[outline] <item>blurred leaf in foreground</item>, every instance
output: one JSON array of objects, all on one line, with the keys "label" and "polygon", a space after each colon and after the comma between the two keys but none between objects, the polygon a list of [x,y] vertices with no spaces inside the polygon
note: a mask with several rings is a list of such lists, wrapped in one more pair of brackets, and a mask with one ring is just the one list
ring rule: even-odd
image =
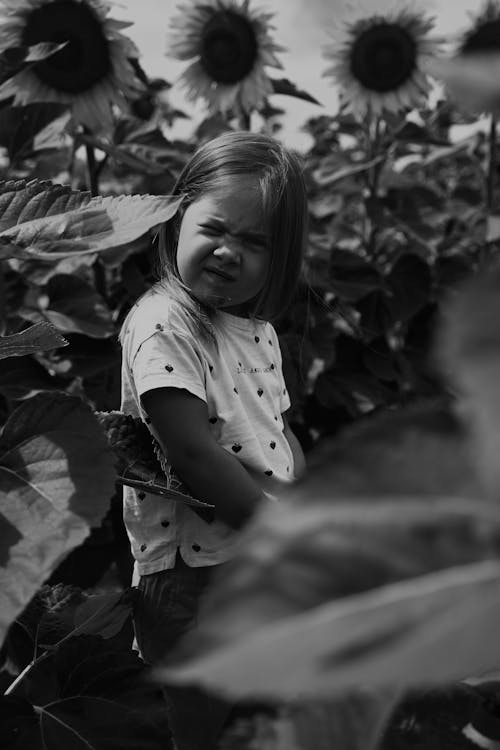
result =
[{"label": "blurred leaf in foreground", "polygon": [[[440,405],[430,404],[371,417],[322,447],[312,461],[309,476],[276,505],[263,507],[249,528],[237,558],[227,564],[207,596],[200,617],[200,627],[179,647],[177,676],[187,681],[197,679],[242,695],[260,690],[279,698],[294,692],[334,691],[337,681],[338,663],[331,671],[318,664],[321,655],[342,641],[328,636],[338,618],[345,626],[345,685],[356,686],[358,661],[368,670],[370,659],[387,658],[400,639],[416,649],[422,634],[419,610],[427,611],[429,648],[440,641],[441,620],[458,606],[475,610],[474,585],[463,584],[458,571],[458,583],[439,578],[447,568],[467,566],[496,556],[500,545],[500,509],[481,498],[480,487],[467,451],[467,443],[458,419]],[[289,663],[268,660],[269,669],[259,662],[264,674],[258,685],[249,678],[250,663],[242,668],[245,658],[254,663],[267,652],[267,636],[277,649],[276,633],[287,634],[289,648],[300,653],[300,668],[297,657]],[[453,674],[468,674],[460,652],[461,631],[450,645],[450,660],[443,664],[442,680]],[[396,685],[422,680],[422,671],[407,671],[407,662],[394,663]],[[388,597],[393,602],[384,623],[379,623]],[[356,636],[355,622],[366,628],[365,635]],[[373,683],[385,684],[385,667]],[[308,628],[317,629],[317,637],[307,634]],[[435,586],[439,590],[434,598],[428,592]],[[225,675],[219,680],[219,660]],[[358,656],[366,648],[366,662]],[[229,676],[233,658],[236,671]],[[379,644],[376,632],[382,630]]]},{"label": "blurred leaf in foreground", "polygon": [[293,700],[301,696],[332,696],[360,686],[376,688],[401,685],[418,686],[454,681],[484,670],[500,661],[500,649],[496,635],[500,613],[500,563],[487,562],[448,570],[341,599],[268,626],[256,627],[244,637],[222,644],[196,659],[166,668],[158,674],[165,681],[184,684],[197,683],[240,697],[254,695]]},{"label": "blurred leaf in foreground", "polygon": [[500,53],[478,53],[446,59],[442,58],[430,58],[426,61],[427,71],[435,78],[443,82],[454,100],[456,106],[472,112],[491,112],[495,114],[500,113]]},{"label": "blurred leaf in foreground", "polygon": [[451,382],[455,383],[460,390],[461,404],[464,420],[469,424],[471,435],[471,453],[477,473],[484,487],[492,499],[498,502],[500,498],[500,330],[498,324],[500,317],[500,268],[496,267],[477,274],[463,284],[458,294],[451,298],[444,312],[444,318],[436,350],[442,367]]},{"label": "blurred leaf in foreground", "polygon": [[11,414],[0,435],[0,519],[17,532],[15,536],[2,534],[0,544],[2,563],[0,570],[0,641],[4,636],[7,628],[63,558],[86,538],[93,526],[98,526],[107,511],[115,485],[115,472],[112,454],[101,427],[91,409],[79,399],[59,392],[38,394],[25,402]]}]

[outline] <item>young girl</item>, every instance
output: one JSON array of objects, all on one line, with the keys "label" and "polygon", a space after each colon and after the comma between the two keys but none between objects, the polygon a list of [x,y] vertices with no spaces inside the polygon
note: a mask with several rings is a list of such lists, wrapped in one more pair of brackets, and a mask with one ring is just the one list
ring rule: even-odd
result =
[{"label": "young girl", "polygon": [[[300,161],[271,137],[245,132],[228,132],[201,146],[181,173],[172,193],[184,197],[179,212],[159,233],[160,280],[134,305],[123,326],[122,411],[142,418],[162,448],[173,489],[182,482],[192,496],[215,507],[213,518],[203,516],[181,502],[124,488],[124,519],[134,555],[140,596],[135,618],[136,637],[144,660],[156,664],[195,620],[199,599],[214,569],[231,557],[237,547],[239,531],[261,502],[271,502],[270,495],[304,472],[304,458],[298,442],[287,424],[286,413],[291,404],[284,381],[278,337],[271,323],[289,304],[301,270],[307,222],[307,202]],[[198,690],[168,690],[171,723],[178,750],[209,750],[228,708]]]}]

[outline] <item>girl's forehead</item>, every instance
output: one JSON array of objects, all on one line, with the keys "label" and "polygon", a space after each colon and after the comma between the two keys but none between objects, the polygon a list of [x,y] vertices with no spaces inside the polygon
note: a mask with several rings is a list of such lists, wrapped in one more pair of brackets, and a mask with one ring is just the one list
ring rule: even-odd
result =
[{"label": "girl's forehead", "polygon": [[207,192],[215,196],[222,197],[233,194],[240,193],[244,193],[250,197],[253,193],[259,199],[261,195],[260,182],[257,176],[245,174],[229,174],[219,178],[212,185]]},{"label": "girl's forehead", "polygon": [[265,222],[265,215],[262,196],[258,181],[254,178],[250,178],[245,177],[231,177],[226,182],[216,186],[199,196],[197,202],[199,209],[223,216],[233,217],[237,219],[247,217],[259,222]]}]

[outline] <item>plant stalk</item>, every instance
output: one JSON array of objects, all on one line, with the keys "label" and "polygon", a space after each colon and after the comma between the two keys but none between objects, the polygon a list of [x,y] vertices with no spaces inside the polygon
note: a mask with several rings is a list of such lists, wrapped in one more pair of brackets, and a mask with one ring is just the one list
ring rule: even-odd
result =
[{"label": "plant stalk", "polygon": [[6,300],[7,292],[5,280],[5,273],[7,266],[5,261],[0,260],[0,335],[5,335],[7,330],[7,307]]},{"label": "plant stalk", "polygon": [[95,154],[94,147],[90,145],[85,145],[86,152],[89,182],[89,188],[92,196],[97,196],[99,192],[98,180],[97,165]]},{"label": "plant stalk", "polygon": [[[94,197],[99,194],[99,166],[96,161],[94,147],[90,145],[85,145],[86,152],[90,193]],[[99,257],[96,258],[92,266],[93,272],[95,289],[106,302],[108,298],[105,268]]]},{"label": "plant stalk", "polygon": [[487,185],[487,211],[488,217],[492,212],[495,195],[497,160],[497,118],[495,114],[491,115],[489,138],[489,159]]},{"label": "plant stalk", "polygon": [[39,662],[42,657],[39,658],[39,659],[31,661],[14,680],[5,691],[3,695],[8,695],[13,693],[19,684],[23,681],[26,676],[31,670],[36,663]]}]

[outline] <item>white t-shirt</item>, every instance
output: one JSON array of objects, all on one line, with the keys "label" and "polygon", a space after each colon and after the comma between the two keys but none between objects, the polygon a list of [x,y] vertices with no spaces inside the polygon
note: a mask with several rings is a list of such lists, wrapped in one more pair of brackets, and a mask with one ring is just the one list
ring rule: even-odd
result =
[{"label": "white t-shirt", "polygon": [[[122,411],[142,419],[153,432],[139,398],[148,390],[161,387],[184,388],[207,403],[210,428],[217,443],[252,470],[279,482],[288,483],[293,479],[293,454],[284,433],[282,414],[290,408],[290,401],[283,378],[281,354],[277,335],[271,323],[237,317],[223,312],[218,312],[215,330],[218,347],[191,333],[180,305],[171,302],[160,285],[156,286],[139,300],[129,315],[123,337],[122,382]],[[177,548],[186,563],[192,567],[211,565],[228,560],[234,553],[240,534],[219,520],[204,521],[192,508],[178,501],[124,487],[124,520],[139,576],[174,567]]]}]

